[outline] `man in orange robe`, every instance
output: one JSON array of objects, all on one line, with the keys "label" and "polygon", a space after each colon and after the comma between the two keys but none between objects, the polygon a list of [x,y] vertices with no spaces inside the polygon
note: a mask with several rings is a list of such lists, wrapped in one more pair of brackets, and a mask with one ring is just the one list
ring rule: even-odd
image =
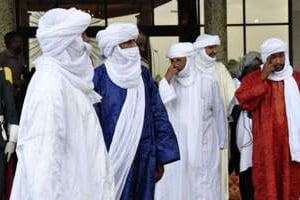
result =
[{"label": "man in orange robe", "polygon": [[252,112],[253,116],[253,178],[255,194],[255,200],[300,200],[300,95],[299,91],[300,85],[300,73],[293,70],[289,62],[288,52],[286,43],[276,38],[270,38],[263,43],[261,47],[261,51],[263,63],[262,69],[254,72],[245,77],[240,87],[236,92],[236,96],[243,109]]}]

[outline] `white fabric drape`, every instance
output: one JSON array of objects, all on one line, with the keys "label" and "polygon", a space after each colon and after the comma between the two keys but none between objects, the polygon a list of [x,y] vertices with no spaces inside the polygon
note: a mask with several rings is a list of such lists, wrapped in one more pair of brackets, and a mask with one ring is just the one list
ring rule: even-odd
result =
[{"label": "white fabric drape", "polygon": [[247,115],[249,114],[245,111],[241,111],[237,124],[236,131],[236,136],[237,146],[239,150],[241,155],[240,158],[240,172],[246,171],[249,167],[252,167],[252,155],[253,143],[252,124],[252,119],[250,119]]},{"label": "white fabric drape", "polygon": [[213,58],[207,55],[204,48],[202,48],[197,50],[197,54],[195,58],[196,66],[201,72],[212,76],[212,77],[216,78],[216,71],[215,66],[216,62],[216,58]]}]

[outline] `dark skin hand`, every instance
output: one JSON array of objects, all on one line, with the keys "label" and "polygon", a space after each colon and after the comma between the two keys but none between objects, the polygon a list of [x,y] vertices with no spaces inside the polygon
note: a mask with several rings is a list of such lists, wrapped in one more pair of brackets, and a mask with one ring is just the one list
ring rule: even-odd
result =
[{"label": "dark skin hand", "polygon": [[155,174],[155,182],[161,181],[159,180],[163,177],[164,171],[164,166],[161,164],[159,164],[156,169]]},{"label": "dark skin hand", "polygon": [[268,76],[275,71],[274,65],[271,63],[269,58],[268,58],[266,63],[263,65],[263,68],[260,79],[263,80],[267,79]]},{"label": "dark skin hand", "polygon": [[171,63],[171,64],[167,71],[165,75],[166,80],[169,82],[170,82],[170,80],[182,70],[183,70],[186,64],[187,59],[185,58],[187,57],[178,57],[170,59]]},{"label": "dark skin hand", "polygon": [[167,71],[165,75],[166,80],[167,80],[169,83],[171,79],[178,73],[178,69],[173,65],[175,64],[171,64]]}]

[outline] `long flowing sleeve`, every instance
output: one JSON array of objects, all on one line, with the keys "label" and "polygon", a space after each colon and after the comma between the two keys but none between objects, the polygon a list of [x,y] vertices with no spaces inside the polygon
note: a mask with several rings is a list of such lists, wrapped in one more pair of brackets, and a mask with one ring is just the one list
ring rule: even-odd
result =
[{"label": "long flowing sleeve", "polygon": [[152,113],[154,124],[154,129],[156,136],[156,140],[157,158],[159,163],[166,164],[180,159],[179,149],[176,136],[174,132],[173,128],[169,120],[167,112],[159,94],[158,90],[149,74],[149,85],[151,88],[151,103]]},{"label": "long flowing sleeve", "polygon": [[164,78],[160,81],[159,86],[159,91],[162,101],[165,105],[169,102],[170,102],[175,99],[176,99],[176,94],[173,86],[169,84],[167,80]]},{"label": "long flowing sleeve", "polygon": [[259,103],[260,103],[268,89],[268,85],[267,80],[261,80],[260,77],[261,72],[259,71],[255,71],[244,78],[242,82],[240,87],[236,91],[235,95],[240,105],[244,110],[251,111],[256,108]]},{"label": "long flowing sleeve", "polygon": [[219,88],[217,82],[214,82],[213,85],[213,108],[213,114],[215,118],[215,120],[217,131],[220,141],[220,148],[226,148],[227,146],[227,125],[225,112],[223,107],[222,100],[220,95]]}]

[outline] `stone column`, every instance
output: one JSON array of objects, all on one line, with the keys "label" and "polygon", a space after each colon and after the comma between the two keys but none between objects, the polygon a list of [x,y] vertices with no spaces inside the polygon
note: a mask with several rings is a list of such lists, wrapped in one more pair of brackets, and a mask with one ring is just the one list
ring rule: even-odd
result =
[{"label": "stone column", "polygon": [[218,48],[218,52],[217,59],[224,63],[227,62],[227,12],[226,14],[227,8],[227,1],[225,0],[205,0],[204,2],[205,27],[205,33],[219,35],[221,40],[221,44]]},{"label": "stone column", "polygon": [[300,1],[298,0],[293,0],[292,3],[293,7],[292,5],[292,29],[293,37],[289,39],[292,41],[293,47],[293,65],[299,72],[300,70],[300,49],[297,44],[299,44],[300,42]]},{"label": "stone column", "polygon": [[4,42],[4,36],[6,33],[11,31],[15,29],[15,7],[14,0],[0,0],[0,31],[0,48],[1,52],[5,47]]}]

